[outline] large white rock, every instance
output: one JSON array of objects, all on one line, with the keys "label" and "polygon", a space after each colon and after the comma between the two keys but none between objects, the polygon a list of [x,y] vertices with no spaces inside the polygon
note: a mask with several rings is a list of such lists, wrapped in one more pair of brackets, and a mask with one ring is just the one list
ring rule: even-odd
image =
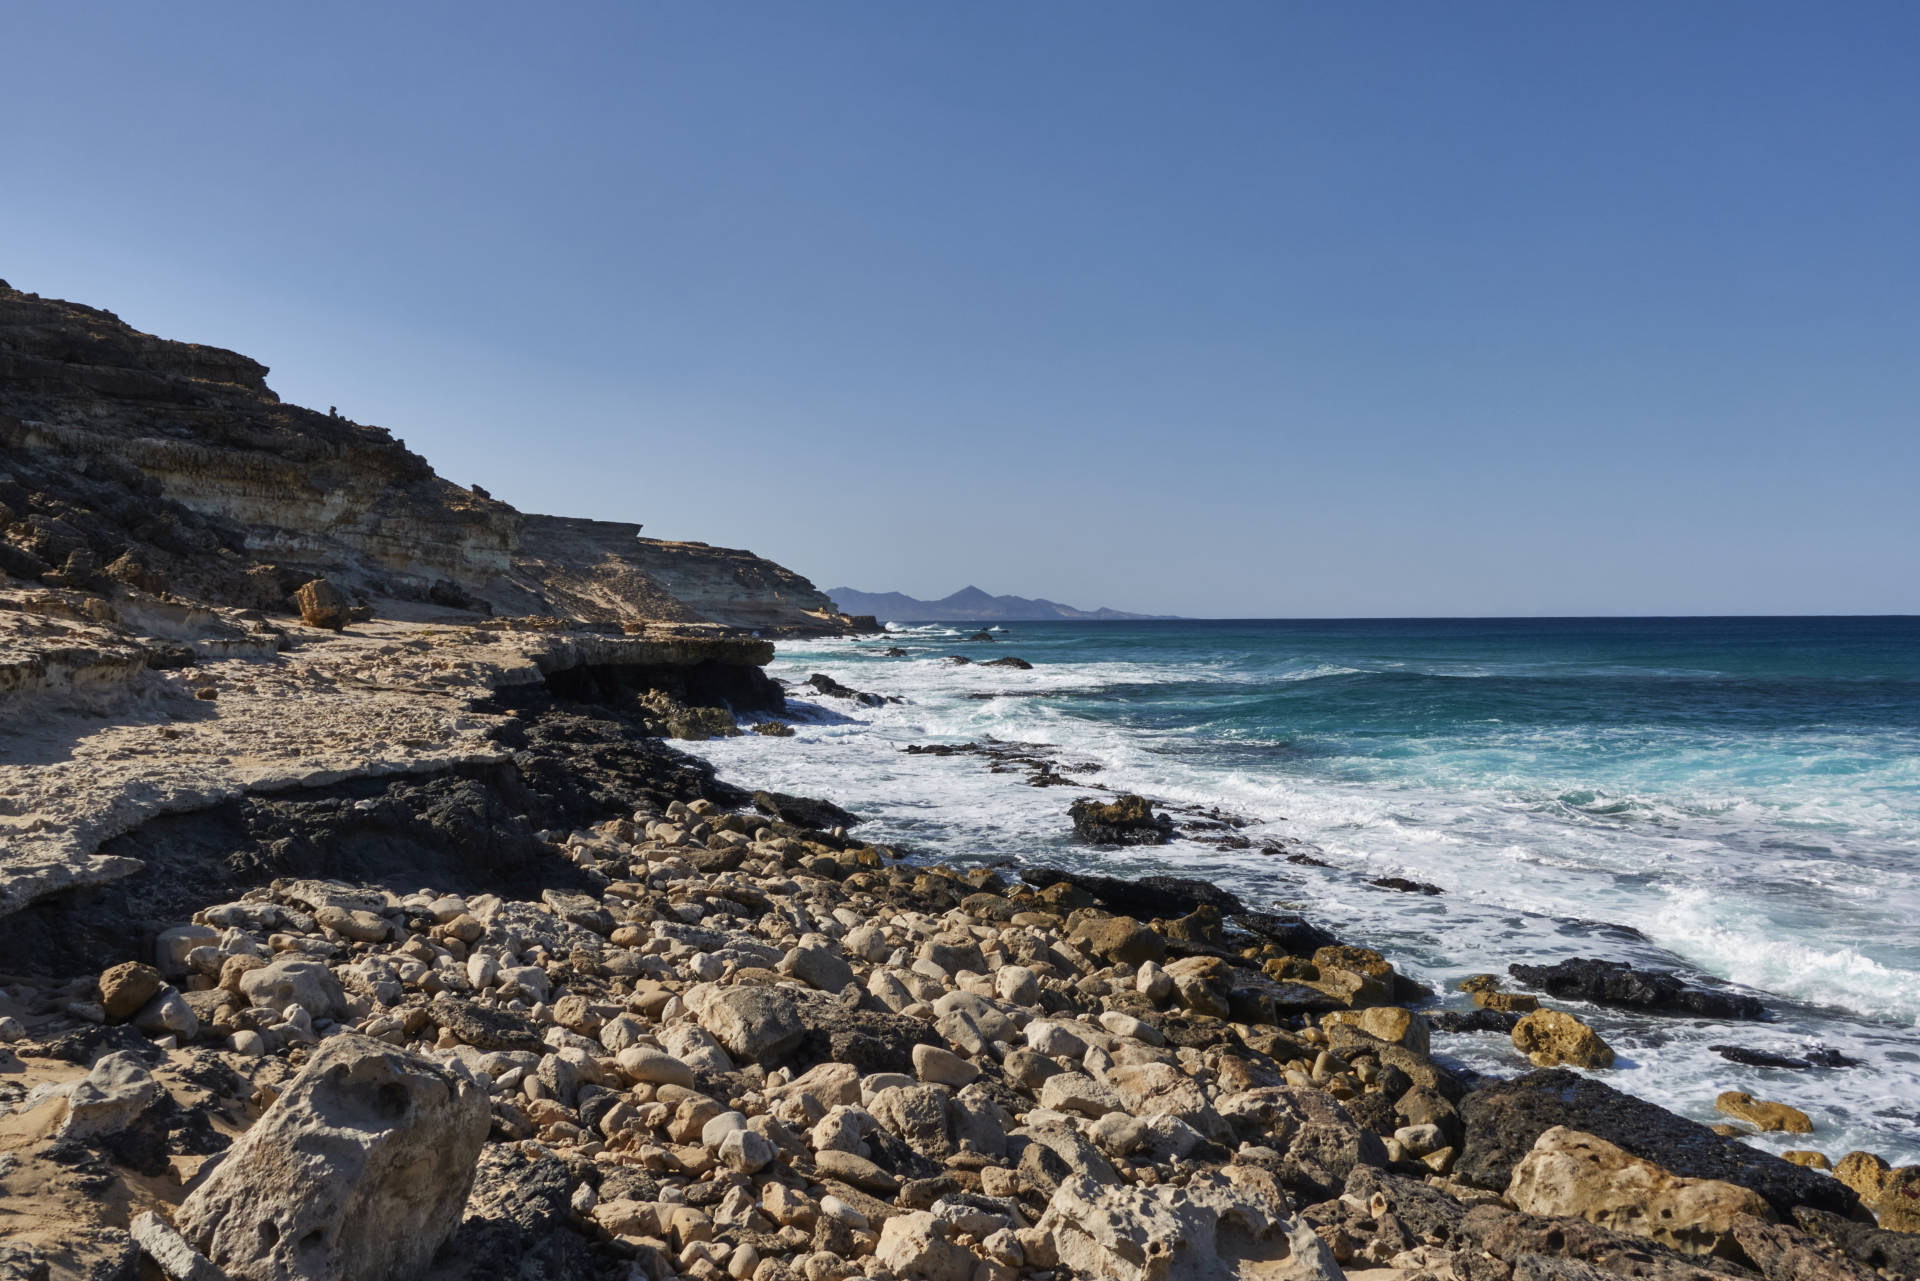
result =
[{"label": "large white rock", "polygon": [[1051,1236],[1061,1266],[1074,1274],[1123,1281],[1343,1281],[1344,1275],[1329,1250],[1305,1221],[1287,1215],[1284,1193],[1264,1170],[1232,1166],[1196,1177],[1186,1188],[1104,1185],[1084,1176],[1069,1177],[1058,1187],[1037,1229]]},{"label": "large white rock", "polygon": [[120,1131],[130,1124],[160,1095],[161,1086],[130,1052],[123,1051],[105,1055],[95,1063],[88,1076],[64,1088],[68,1110],[59,1132],[61,1138],[81,1138]]},{"label": "large white rock", "polygon": [[460,1221],[490,1121],[489,1095],[469,1075],[370,1038],[343,1034],[321,1044],[305,1068],[181,1207],[176,1222],[189,1243],[238,1281],[397,1281],[418,1276]]},{"label": "large white rock", "polygon": [[239,984],[242,994],[255,1008],[270,1008],[283,1013],[296,1003],[315,1019],[339,1019],[345,1008],[345,991],[325,963],[313,958],[290,953],[281,955],[264,967],[247,971],[240,976]]}]

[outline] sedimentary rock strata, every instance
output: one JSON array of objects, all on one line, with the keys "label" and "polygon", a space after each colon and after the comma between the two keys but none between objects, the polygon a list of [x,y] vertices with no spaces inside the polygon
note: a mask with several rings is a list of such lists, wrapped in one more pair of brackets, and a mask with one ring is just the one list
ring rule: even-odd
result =
[{"label": "sedimentary rock strata", "polygon": [[53,586],[96,590],[115,583],[191,600],[283,611],[293,593],[315,577],[386,615],[407,612],[557,616],[584,623],[704,622],[795,631],[844,632],[852,623],[804,578],[745,551],[639,538],[640,525],[525,515],[479,488],[449,483],[387,430],[282,402],[266,385],[267,367],[235,352],[144,335],[107,311],[15,291],[0,281],[0,574]]}]

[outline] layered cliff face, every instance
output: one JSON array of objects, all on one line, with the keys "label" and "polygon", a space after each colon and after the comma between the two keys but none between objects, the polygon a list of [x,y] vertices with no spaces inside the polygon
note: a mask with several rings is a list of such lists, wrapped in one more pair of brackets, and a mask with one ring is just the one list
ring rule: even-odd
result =
[{"label": "layered cliff face", "polygon": [[483,493],[447,482],[385,430],[281,402],[265,383],[266,367],[233,351],[155,338],[132,329],[112,313],[15,291],[0,282],[0,573],[57,587],[98,588],[110,582],[230,605],[285,611],[290,590],[319,575],[387,613],[395,603],[480,613],[539,614],[599,625],[705,621],[759,628],[843,631],[826,597],[803,578],[748,553],[637,538],[639,526],[527,516]]},{"label": "layered cliff face", "polygon": [[640,525],[546,516],[528,516],[522,530],[511,577],[529,591],[541,594],[560,615],[624,624],[642,618],[716,622],[731,627],[761,630],[791,628],[830,631],[842,626],[833,602],[802,576],[746,551],[713,547],[706,544],[641,538]]}]

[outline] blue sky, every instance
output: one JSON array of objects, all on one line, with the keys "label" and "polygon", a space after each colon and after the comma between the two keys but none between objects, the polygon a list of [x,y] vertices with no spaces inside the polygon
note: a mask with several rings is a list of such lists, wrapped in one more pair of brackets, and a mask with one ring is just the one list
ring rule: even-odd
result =
[{"label": "blue sky", "polygon": [[233,347],[267,363],[282,396],[390,427],[447,475],[532,510],[642,521],[650,534],[754,548],[828,585],[939,596],[963,585],[1137,610],[1240,616],[1920,611],[1920,74],[1920,9],[1908,4],[1050,4],[84,5],[16,1],[0,11],[8,109],[0,113],[0,275],[18,287],[107,307],[151,333]]}]

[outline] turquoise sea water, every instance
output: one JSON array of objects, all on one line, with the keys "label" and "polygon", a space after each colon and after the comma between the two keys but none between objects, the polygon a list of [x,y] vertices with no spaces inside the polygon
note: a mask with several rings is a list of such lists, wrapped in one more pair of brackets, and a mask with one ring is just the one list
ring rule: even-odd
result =
[{"label": "turquoise sea water", "polygon": [[[697,745],[735,781],[827,796],[871,819],[863,834],[903,842],[939,859],[1008,857],[1124,871],[1163,869],[1220,880],[1255,905],[1282,903],[1392,956],[1441,996],[1464,974],[1577,955],[1665,965],[1736,983],[1768,997],[1775,1021],[1736,1026],[1585,1010],[1623,1055],[1614,1084],[1706,1120],[1714,1093],[1735,1087],[1805,1107],[1820,1127],[1812,1139],[1758,1139],[1765,1146],[1865,1147],[1897,1160],[1920,1159],[1920,619],[1813,619],[1244,621],[1010,624],[992,644],[966,641],[972,626],[899,626],[886,639],[782,644],[773,673],[796,682],[816,671],[904,702],[871,709],[797,690],[794,740],[747,738]],[[1116,855],[1074,844],[1065,807],[1092,788],[1034,788],[975,757],[905,755],[906,744],[989,740],[1041,745],[1070,778],[1242,816],[1254,848],[1230,852],[1191,841]],[[1736,1067],[1707,1048],[1727,1042],[1790,1053],[1825,1044],[1866,1061],[1862,1067],[1794,1072]],[[1524,1068],[1502,1036],[1443,1036],[1438,1048],[1486,1071]],[[1257,852],[1280,836],[1333,865],[1316,869]],[[1399,894],[1366,884],[1388,874],[1440,885],[1441,896]],[[977,665],[1006,653],[1031,661],[1032,672]]]}]

